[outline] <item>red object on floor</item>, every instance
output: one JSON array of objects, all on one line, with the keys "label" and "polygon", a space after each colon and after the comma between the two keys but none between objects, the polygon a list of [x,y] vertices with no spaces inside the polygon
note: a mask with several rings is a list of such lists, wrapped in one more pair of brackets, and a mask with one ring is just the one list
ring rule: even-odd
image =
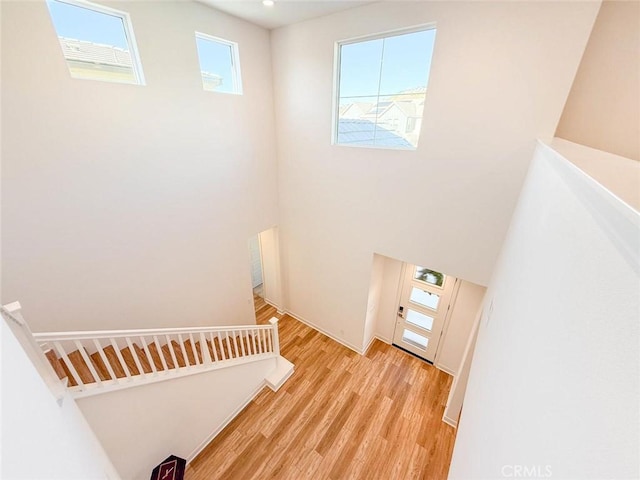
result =
[{"label": "red object on floor", "polygon": [[173,455],[172,455],[166,459],[159,465],[155,467],[152,473],[151,480],[183,480],[186,464],[186,460]]}]

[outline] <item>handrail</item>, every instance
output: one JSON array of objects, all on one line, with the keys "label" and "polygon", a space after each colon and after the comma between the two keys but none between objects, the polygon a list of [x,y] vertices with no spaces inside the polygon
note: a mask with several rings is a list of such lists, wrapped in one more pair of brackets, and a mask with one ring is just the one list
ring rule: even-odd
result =
[{"label": "handrail", "polygon": [[43,332],[33,333],[33,336],[40,342],[44,341],[67,340],[75,340],[105,338],[132,336],[144,336],[163,335],[187,333],[195,333],[222,332],[234,330],[236,331],[269,330],[273,327],[266,325],[245,325],[243,326],[213,326],[170,328],[148,329],[113,330],[80,331],[58,332]]}]

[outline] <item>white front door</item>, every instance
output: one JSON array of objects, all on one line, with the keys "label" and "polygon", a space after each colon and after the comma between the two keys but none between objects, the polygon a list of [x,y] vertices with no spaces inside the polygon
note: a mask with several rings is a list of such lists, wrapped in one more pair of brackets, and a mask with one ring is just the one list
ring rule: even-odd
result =
[{"label": "white front door", "polygon": [[428,361],[433,363],[449,306],[456,279],[424,267],[407,264],[398,308],[396,325],[394,333],[394,344]]}]

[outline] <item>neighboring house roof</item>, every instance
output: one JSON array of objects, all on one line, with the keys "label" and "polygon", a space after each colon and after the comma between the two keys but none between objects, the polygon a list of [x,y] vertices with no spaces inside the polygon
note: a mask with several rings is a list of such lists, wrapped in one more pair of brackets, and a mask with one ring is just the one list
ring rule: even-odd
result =
[{"label": "neighboring house roof", "polygon": [[375,135],[375,146],[381,146],[407,148],[412,148],[412,146],[406,139],[387,129],[368,120],[364,119],[340,119],[338,127],[338,143],[344,144],[363,145],[371,145]]},{"label": "neighboring house roof", "polygon": [[419,86],[421,87],[416,87],[414,88],[401,91],[400,94],[422,94],[422,95],[426,94],[426,91],[427,87],[425,86]]},{"label": "neighboring house roof", "polygon": [[411,117],[416,116],[416,106],[414,102],[408,101],[397,101],[392,103],[394,105],[400,109],[407,117]]},{"label": "neighboring house roof", "polygon": [[367,102],[355,102],[345,105],[341,106],[339,113],[341,117],[345,116],[348,118],[358,118],[362,116],[372,108],[374,104]]},{"label": "neighboring house roof", "polygon": [[379,102],[370,108],[370,110],[365,114],[368,116],[381,114],[384,111],[393,103],[389,101],[382,101],[384,102]]},{"label": "neighboring house roof", "polygon": [[132,68],[132,61],[130,51],[110,45],[99,44],[95,43],[62,37],[58,37],[63,50],[64,57],[68,60],[91,63],[95,63]]}]

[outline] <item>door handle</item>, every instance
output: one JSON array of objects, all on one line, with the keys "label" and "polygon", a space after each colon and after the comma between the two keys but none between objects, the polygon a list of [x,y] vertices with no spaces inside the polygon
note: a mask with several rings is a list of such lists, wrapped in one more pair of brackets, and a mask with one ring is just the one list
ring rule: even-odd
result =
[{"label": "door handle", "polygon": [[398,312],[398,316],[402,318],[404,318],[404,313],[403,315],[404,310],[404,308],[403,306],[399,306]]}]

